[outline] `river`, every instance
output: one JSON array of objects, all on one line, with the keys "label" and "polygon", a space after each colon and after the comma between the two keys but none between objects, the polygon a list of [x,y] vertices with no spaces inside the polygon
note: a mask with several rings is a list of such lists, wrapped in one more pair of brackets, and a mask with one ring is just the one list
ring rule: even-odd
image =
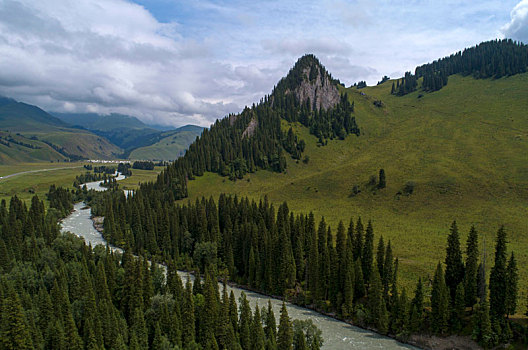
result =
[{"label": "river", "polygon": [[[287,303],[287,307],[290,318],[303,320],[310,319],[321,329],[324,342],[322,349],[329,350],[354,349],[418,349],[412,346],[400,343],[393,339],[362,329],[323,315],[311,310]],[[86,207],[84,203],[77,203],[74,207],[74,211],[66,218],[61,223],[63,232],[69,231],[84,239],[93,246],[100,244],[106,245],[106,242],[102,236],[94,227],[91,218],[91,209]],[[257,303],[261,308],[266,307],[270,299],[278,322],[282,301],[258,293],[247,291],[234,287],[228,287],[228,292],[233,291],[238,300],[242,291],[246,293],[247,298],[252,306],[252,309]],[[102,191],[106,188],[99,186],[99,182],[87,184],[87,187]],[[185,284],[188,275],[184,272],[180,272],[180,276]],[[115,250],[121,250],[114,247]]]}]

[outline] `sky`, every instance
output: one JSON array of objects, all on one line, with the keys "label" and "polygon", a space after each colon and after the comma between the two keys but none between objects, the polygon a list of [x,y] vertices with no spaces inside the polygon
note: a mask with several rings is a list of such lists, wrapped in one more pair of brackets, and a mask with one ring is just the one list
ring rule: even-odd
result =
[{"label": "sky", "polygon": [[48,111],[80,113],[119,113],[133,115],[147,123],[176,126],[191,124],[206,126],[230,113],[238,113],[244,106],[259,102],[289,70],[301,55],[314,53],[333,75],[347,86],[364,79],[370,85],[375,84],[385,75],[396,78],[420,65],[487,40],[506,37],[528,43],[528,0],[467,1],[363,0],[269,0],[265,1],[181,0],[0,0],[0,95],[37,105]]}]

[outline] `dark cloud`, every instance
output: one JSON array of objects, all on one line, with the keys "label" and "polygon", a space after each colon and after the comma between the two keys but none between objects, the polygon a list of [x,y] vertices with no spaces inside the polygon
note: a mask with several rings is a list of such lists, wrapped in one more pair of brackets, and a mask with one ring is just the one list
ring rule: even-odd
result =
[{"label": "dark cloud", "polygon": [[522,0],[517,4],[511,12],[511,21],[502,28],[504,35],[509,38],[521,41],[528,44],[528,0]]}]

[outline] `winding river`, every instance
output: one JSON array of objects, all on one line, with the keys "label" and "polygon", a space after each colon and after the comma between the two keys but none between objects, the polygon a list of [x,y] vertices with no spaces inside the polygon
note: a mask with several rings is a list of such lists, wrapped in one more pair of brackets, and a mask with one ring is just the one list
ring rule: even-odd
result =
[{"label": "winding river", "polygon": [[[311,310],[290,304],[287,304],[288,314],[293,319],[310,319],[321,329],[324,340],[324,344],[322,348],[326,350],[355,349],[418,349],[412,346],[400,343],[393,339],[379,335],[373,332],[362,329],[323,315]],[[85,241],[93,246],[100,244],[106,245],[106,242],[102,236],[94,227],[91,218],[91,209],[86,207],[84,203],[77,203],[74,207],[74,211],[66,218],[62,222],[62,231],[65,232],[69,231],[85,239]],[[257,293],[234,287],[228,287],[228,292],[233,291],[238,300],[243,290],[253,308],[257,304],[261,307],[266,307],[270,299],[278,321],[282,301]],[[107,189],[100,186],[98,182],[86,183],[88,188],[103,191]],[[180,272],[183,282],[192,277],[183,272]],[[117,179],[119,180],[125,177],[120,175]],[[111,249],[120,250],[114,247]]]}]

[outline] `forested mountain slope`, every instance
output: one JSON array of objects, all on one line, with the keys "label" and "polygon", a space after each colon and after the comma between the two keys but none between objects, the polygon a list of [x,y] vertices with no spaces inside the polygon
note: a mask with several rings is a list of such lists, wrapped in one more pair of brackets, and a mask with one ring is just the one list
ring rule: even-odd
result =
[{"label": "forested mountain slope", "polygon": [[[525,155],[528,151],[528,127],[526,90],[528,86],[528,74],[522,73],[500,78],[475,79],[471,76],[450,75],[449,84],[439,91],[427,93],[420,90],[400,96],[390,93],[394,79],[374,87],[346,89],[336,84],[342,97],[347,96],[339,105],[353,106],[354,133],[358,130],[359,137],[340,137],[330,130],[318,127],[319,111],[293,98],[286,83],[304,76],[294,67],[291,75],[280,82],[274,91],[283,91],[282,102],[272,94],[260,104],[217,122],[213,128],[193,144],[185,157],[162,173],[154,186],[167,198],[179,198],[188,196],[190,200],[227,193],[259,199],[266,195],[271,202],[280,203],[287,200],[290,210],[312,212],[319,218],[323,216],[335,227],[338,221],[352,214],[372,219],[378,232],[394,243],[396,255],[401,257],[402,279],[406,284],[432,272],[444,253],[443,248],[450,223],[456,218],[464,238],[473,224],[485,238],[487,252],[493,250],[493,235],[503,223],[517,249],[528,250],[528,235],[526,231],[525,204],[528,199],[528,172]],[[525,270],[521,274],[521,286],[528,286],[528,277]],[[379,186],[379,175],[383,168],[385,187]],[[528,257],[519,254],[519,263],[528,264]],[[251,124],[256,127],[251,137],[246,136]],[[295,67],[302,67],[305,60],[301,59]],[[207,152],[210,144],[217,153]]]}]

